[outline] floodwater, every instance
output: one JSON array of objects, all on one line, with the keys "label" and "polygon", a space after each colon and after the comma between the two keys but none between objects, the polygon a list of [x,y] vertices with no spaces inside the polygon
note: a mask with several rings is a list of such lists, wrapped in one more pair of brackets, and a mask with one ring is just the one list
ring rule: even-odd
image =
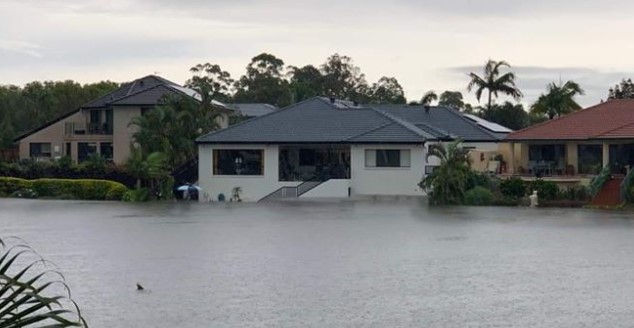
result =
[{"label": "floodwater", "polygon": [[[634,222],[632,213],[561,209],[493,208],[428,208],[419,201],[357,201],[291,202],[272,204],[207,204],[185,203],[148,204],[0,199],[0,236],[17,235],[29,242],[43,257],[58,264],[91,327],[630,327],[634,326]],[[137,281],[150,291],[136,292]]]}]

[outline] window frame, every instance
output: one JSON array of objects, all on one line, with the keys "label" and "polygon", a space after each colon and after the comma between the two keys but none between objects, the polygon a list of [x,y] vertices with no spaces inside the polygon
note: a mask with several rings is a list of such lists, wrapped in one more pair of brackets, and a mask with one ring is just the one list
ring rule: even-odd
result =
[{"label": "window frame", "polygon": [[[213,149],[212,152],[213,161],[212,166],[212,176],[231,177],[263,177],[265,174],[265,149],[250,148],[248,149],[244,149]],[[260,159],[260,165],[259,174],[228,174],[224,172],[221,174],[219,174],[219,167],[221,158],[220,153],[222,152],[258,152]]]},{"label": "window frame", "polygon": [[[43,142],[31,142],[33,143],[29,143],[29,157],[32,158],[52,158],[52,145],[51,143]],[[44,145],[48,145],[48,152],[44,152],[42,148],[43,148]],[[38,151],[34,153],[34,149],[36,149],[36,146]]]},{"label": "window frame", "polygon": [[[412,152],[411,149],[403,148],[375,148],[371,149],[365,149],[365,156],[364,160],[366,168],[377,169],[407,169],[411,168],[411,156]],[[388,153],[389,152],[398,152],[398,165],[389,165],[389,158],[387,162],[379,162],[380,152]],[[404,156],[405,158],[404,152],[407,152],[408,163],[405,166]],[[374,158],[374,166],[371,162],[370,158]],[[383,159],[387,159],[390,156],[383,156],[382,155]],[[372,153],[374,155],[368,155]]]}]

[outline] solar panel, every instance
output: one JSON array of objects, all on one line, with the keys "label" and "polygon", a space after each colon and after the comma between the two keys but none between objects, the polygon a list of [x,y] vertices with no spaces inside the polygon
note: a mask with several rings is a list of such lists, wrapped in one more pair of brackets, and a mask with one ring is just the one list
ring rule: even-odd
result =
[{"label": "solar panel", "polygon": [[493,132],[500,133],[509,133],[514,131],[496,123],[485,120],[477,116],[470,114],[464,114],[464,116],[473,121],[480,126],[484,128]]}]

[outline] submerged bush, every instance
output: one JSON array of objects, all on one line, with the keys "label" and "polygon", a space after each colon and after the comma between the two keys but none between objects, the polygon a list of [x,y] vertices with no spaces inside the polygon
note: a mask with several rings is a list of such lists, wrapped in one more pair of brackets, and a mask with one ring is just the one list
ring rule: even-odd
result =
[{"label": "submerged bush", "polygon": [[488,189],[484,187],[479,186],[469,190],[465,194],[465,205],[480,206],[492,205],[495,198],[493,193]]},{"label": "submerged bush", "polygon": [[536,190],[539,198],[545,200],[556,200],[558,196],[559,192],[559,188],[554,182],[550,181],[546,181],[539,179],[534,181],[533,181],[528,184],[528,192],[531,193]]},{"label": "submerged bush", "polygon": [[128,189],[122,184],[117,182],[104,180],[70,179],[45,179],[29,180],[14,178],[8,178],[0,177],[0,191],[15,197],[24,197],[25,191],[32,190],[35,197],[53,198],[60,199],[103,200],[120,200]]},{"label": "submerged bush", "polygon": [[139,188],[139,189],[135,189],[129,190],[124,193],[122,197],[122,200],[126,202],[145,202],[149,200],[150,193],[148,188]]},{"label": "submerged bush", "polygon": [[521,179],[516,177],[512,177],[508,179],[501,182],[499,186],[501,194],[506,197],[514,199],[518,199],[524,197],[526,194],[526,183]]}]

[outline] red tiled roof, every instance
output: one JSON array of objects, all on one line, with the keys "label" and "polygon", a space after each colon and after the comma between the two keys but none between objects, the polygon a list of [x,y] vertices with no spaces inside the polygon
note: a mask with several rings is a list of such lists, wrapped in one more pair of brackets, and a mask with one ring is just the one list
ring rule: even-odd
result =
[{"label": "red tiled roof", "polygon": [[574,140],[597,139],[630,138],[634,139],[634,100],[612,100],[551,120],[511,133],[506,138],[506,140]]}]

